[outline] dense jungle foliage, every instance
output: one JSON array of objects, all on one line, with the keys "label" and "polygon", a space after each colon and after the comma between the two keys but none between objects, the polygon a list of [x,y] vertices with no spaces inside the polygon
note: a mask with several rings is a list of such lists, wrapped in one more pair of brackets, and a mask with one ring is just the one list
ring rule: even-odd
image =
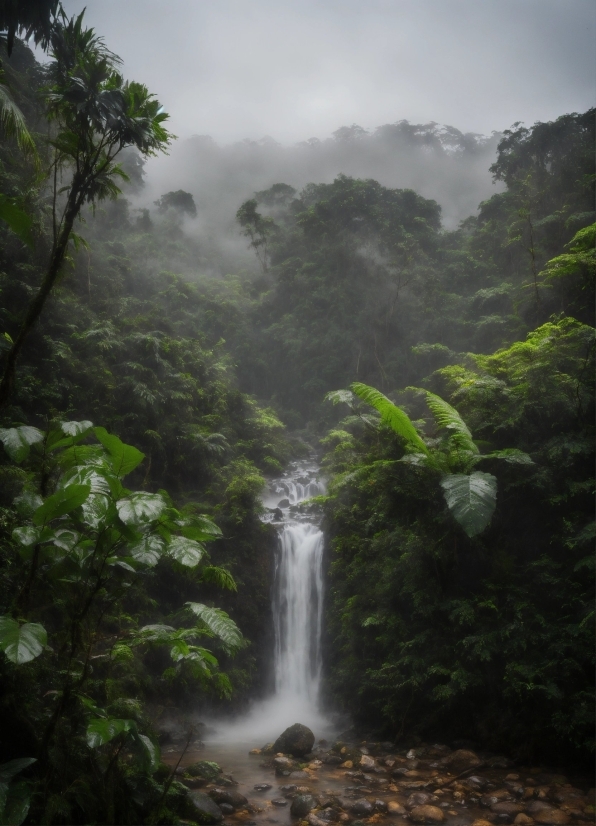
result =
[{"label": "dense jungle foliage", "polygon": [[[323,500],[329,545],[327,663],[329,700],[386,736],[462,736],[514,755],[585,763],[592,750],[593,580],[594,136],[594,110],[504,132],[491,173],[505,186],[453,231],[442,230],[440,205],[414,192],[342,175],[331,184],[273,185],[237,206],[238,231],[254,255],[254,269],[214,278],[210,249],[192,235],[197,209],[192,193],[172,188],[151,205],[142,201],[145,158],[168,147],[166,115],[146,88],[123,80],[117,59],[80,18],[60,18],[48,38],[49,63],[41,65],[18,37],[2,61],[0,108],[0,273],[3,392],[0,481],[0,823],[167,822],[189,815],[180,786],[160,761],[155,722],[165,707],[218,707],[230,697],[238,706],[269,683],[271,561],[276,536],[259,518],[263,479],[321,442],[330,492]],[[490,476],[497,500],[479,529],[467,530],[450,505],[445,476]],[[404,431],[376,414],[394,401],[414,422]],[[372,410],[363,382],[381,391],[386,401]],[[458,412],[434,418],[437,396]]]}]

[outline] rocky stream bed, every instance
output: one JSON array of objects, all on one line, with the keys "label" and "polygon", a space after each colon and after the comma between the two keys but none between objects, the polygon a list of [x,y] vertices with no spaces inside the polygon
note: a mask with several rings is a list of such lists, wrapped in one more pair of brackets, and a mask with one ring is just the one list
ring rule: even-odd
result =
[{"label": "rocky stream bed", "polygon": [[[583,824],[594,820],[594,791],[588,778],[569,777],[535,766],[518,765],[504,757],[446,745],[420,743],[414,748],[406,749],[389,742],[351,742],[347,739],[316,741],[308,728],[297,725],[283,733],[275,743],[250,749],[245,744],[205,745],[198,741],[183,753],[175,739],[164,750],[164,758],[175,771],[176,780],[171,786],[186,798],[186,823],[255,826],[270,824],[308,826],[383,824],[390,826],[443,823],[447,826],[489,826],[503,823],[517,826]],[[301,745],[291,738],[292,730],[303,733]]]}]

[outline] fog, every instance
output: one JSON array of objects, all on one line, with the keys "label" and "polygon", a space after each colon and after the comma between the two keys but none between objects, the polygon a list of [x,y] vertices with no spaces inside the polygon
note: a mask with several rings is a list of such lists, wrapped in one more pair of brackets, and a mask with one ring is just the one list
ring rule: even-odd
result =
[{"label": "fog", "polygon": [[[593,106],[596,52],[593,48],[596,12],[592,0],[374,0],[220,0],[216,4],[192,0],[64,0],[65,11],[72,14],[86,8],[86,19],[122,59],[124,75],[146,83],[170,113],[170,129],[179,136],[168,157],[151,160],[146,167],[146,188],[134,205],[149,206],[166,191],[184,189],[194,195],[199,215],[186,229],[199,239],[220,272],[248,265],[245,240],[239,235],[233,216],[242,201],[280,181],[299,189],[309,182],[331,182],[338,173],[374,178],[387,187],[410,187],[441,204],[444,227],[453,228],[496,190],[488,169],[494,157],[499,133],[518,120],[529,124]],[[339,128],[355,124],[362,128],[334,135]],[[413,131],[403,127],[403,121],[427,126]],[[451,133],[435,123],[451,125],[462,132]]]}]

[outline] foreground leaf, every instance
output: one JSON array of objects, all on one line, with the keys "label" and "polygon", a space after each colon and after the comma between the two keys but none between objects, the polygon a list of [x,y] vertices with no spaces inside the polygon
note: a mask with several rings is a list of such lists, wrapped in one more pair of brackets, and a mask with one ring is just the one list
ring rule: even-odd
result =
[{"label": "foreground leaf", "polygon": [[0,648],[11,662],[19,665],[31,661],[40,655],[47,642],[47,633],[43,626],[37,623],[26,623],[21,625],[15,620],[9,617],[0,617]]},{"label": "foreground leaf", "polygon": [[223,610],[207,606],[199,603],[187,602],[186,604],[189,608],[198,618],[202,620],[207,627],[214,635],[220,639],[226,649],[231,653],[238,651],[244,645],[244,639],[235,622]]},{"label": "foreground leaf", "polygon": [[167,551],[168,555],[181,564],[190,567],[194,567],[200,563],[206,549],[197,541],[183,537],[173,537],[168,546]]},{"label": "foreground leaf", "polygon": [[469,475],[461,474],[450,474],[443,477],[441,483],[447,505],[455,519],[462,527],[470,538],[478,534],[489,524],[496,506],[497,480],[493,475],[477,471]]},{"label": "foreground leaf", "polygon": [[12,460],[18,464],[24,460],[29,454],[31,445],[38,443],[43,441],[44,436],[43,432],[34,427],[26,426],[18,426],[20,427],[6,429],[0,427],[0,440],[3,444],[6,451]]},{"label": "foreground leaf", "polygon": [[90,748],[97,748],[109,742],[121,733],[130,731],[137,726],[132,720],[112,718],[99,718],[91,721],[87,728],[86,737],[87,743]]},{"label": "foreground leaf", "polygon": [[37,509],[33,515],[33,522],[37,525],[41,525],[45,524],[53,519],[71,512],[81,505],[89,496],[91,489],[91,484],[72,484],[64,487],[51,496],[47,498],[43,504]]},{"label": "foreground leaf", "polygon": [[97,438],[108,452],[114,471],[118,477],[124,477],[138,466],[145,457],[143,453],[133,446],[123,443],[117,436],[108,433],[106,429],[102,427],[95,427],[94,432]]},{"label": "foreground leaf", "polygon": [[162,514],[168,505],[160,494],[154,494],[142,492],[136,492],[125,498],[118,501],[117,508],[120,519],[127,525],[142,525],[157,520]]}]

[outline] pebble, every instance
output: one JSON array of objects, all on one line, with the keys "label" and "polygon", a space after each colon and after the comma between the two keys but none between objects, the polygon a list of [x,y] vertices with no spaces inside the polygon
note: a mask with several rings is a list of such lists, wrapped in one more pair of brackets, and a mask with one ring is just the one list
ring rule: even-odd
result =
[{"label": "pebble", "polygon": [[445,818],[444,812],[438,807],[430,805],[420,805],[411,810],[409,815],[410,819],[413,823],[427,824],[442,823]]}]

